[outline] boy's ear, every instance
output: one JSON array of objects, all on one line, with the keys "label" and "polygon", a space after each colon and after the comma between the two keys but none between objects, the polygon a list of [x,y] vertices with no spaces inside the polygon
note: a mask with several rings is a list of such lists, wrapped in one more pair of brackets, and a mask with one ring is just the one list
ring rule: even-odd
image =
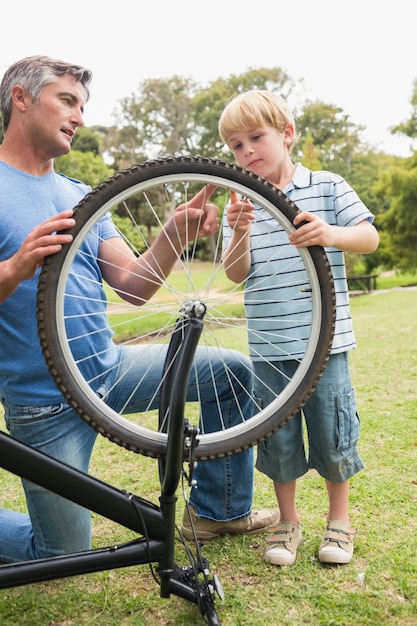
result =
[{"label": "boy's ear", "polygon": [[284,131],[284,140],[286,144],[289,144],[293,140],[295,132],[295,126],[288,122]]}]

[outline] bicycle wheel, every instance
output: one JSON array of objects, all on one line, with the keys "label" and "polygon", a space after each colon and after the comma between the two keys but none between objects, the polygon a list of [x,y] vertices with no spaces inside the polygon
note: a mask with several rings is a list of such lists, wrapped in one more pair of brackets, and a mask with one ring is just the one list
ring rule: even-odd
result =
[{"label": "bicycle wheel", "polygon": [[[307,328],[305,339],[298,341],[297,369],[268,406],[262,407],[255,401],[254,416],[230,427],[219,427],[214,433],[202,420],[199,402],[186,403],[186,418],[199,426],[198,444],[195,450],[195,459],[217,458],[243,450],[260,442],[287,422],[303,405],[317,384],[328,358],[335,324],[335,294],[330,267],[324,250],[318,246],[297,250],[287,242],[298,209],[285,195],[263,179],[235,165],[221,161],[198,157],[171,157],[136,165],[108,179],[85,197],[75,209],[76,225],[70,231],[74,239],[57,254],[47,257],[40,276],[37,309],[39,336],[46,361],[58,387],[71,406],[98,432],[125,448],[144,455],[163,458],[166,450],[167,436],[159,424],[154,401],[138,413],[128,414],[127,406],[115,412],[107,403],[107,391],[96,393],[97,365],[91,368],[95,375],[90,375],[89,361],[101,360],[97,354],[79,355],[79,345],[87,337],[89,321],[95,315],[105,316],[103,332],[113,331],[113,346],[133,346],[142,351],[143,364],[151,368],[154,347],[165,350],[181,313],[192,303],[201,303],[205,310],[204,323],[197,350],[206,352],[208,361],[217,353],[223,360],[222,348],[231,349],[247,364],[249,352],[248,338],[257,335],[252,325],[268,323],[261,317],[248,326],[245,311],[253,293],[257,293],[258,303],[265,284],[259,274],[259,268],[253,270],[251,291],[226,279],[222,259],[222,227],[217,235],[191,242],[178,257],[176,267],[165,277],[159,290],[148,302],[136,307],[127,303],[104,285],[104,296],[95,301],[95,288],[101,289],[99,270],[96,285],[90,275],[91,299],[81,307],[86,309],[84,324],[86,336],[74,333],[72,316],[66,314],[69,299],[74,299],[73,284],[87,279],[75,269],[77,258],[87,252],[89,238],[98,236],[100,220],[110,214],[121,235],[138,256],[149,248],[156,235],[175,207],[191,198],[197,190],[208,184],[217,185],[210,202],[219,206],[219,219],[223,217],[232,190],[251,200],[264,215],[269,231],[275,231],[280,243],[271,252],[271,257],[289,258],[281,275],[274,276],[275,290],[265,290],[264,299],[273,298],[279,319],[282,299],[285,295],[286,325],[291,307],[293,320]],[[293,357],[285,349],[293,342],[290,329],[278,347],[271,343],[272,357],[279,372],[279,362]],[[252,344],[250,356],[258,361],[265,357],[256,349],[256,340]],[[224,362],[224,377],[231,379],[230,367]],[[112,391],[124,382],[114,379]],[[236,399],[235,410],[243,415]],[[106,370],[97,375],[112,374]]]}]

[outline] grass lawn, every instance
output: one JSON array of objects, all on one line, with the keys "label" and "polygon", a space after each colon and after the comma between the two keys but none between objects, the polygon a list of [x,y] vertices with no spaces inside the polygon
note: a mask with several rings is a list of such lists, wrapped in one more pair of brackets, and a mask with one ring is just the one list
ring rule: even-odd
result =
[{"label": "grass lawn", "polygon": [[[312,471],[299,481],[299,507],[302,517],[304,540],[294,566],[281,568],[265,564],[262,559],[264,541],[262,536],[223,537],[203,545],[203,553],[225,589],[225,601],[216,604],[222,626],[303,626],[411,626],[417,623],[417,290],[400,288],[352,298],[352,310],[358,346],[351,354],[352,373],[362,425],[360,449],[366,468],[352,479],[351,510],[352,525],[358,528],[353,561],[346,566],[323,567],[316,558],[324,527],[327,501],[323,481]],[[162,599],[147,565],[0,591],[0,622],[2,626],[156,626],[200,626],[203,622],[194,605],[178,598]],[[157,463],[153,460],[134,455],[99,437],[92,460],[92,473],[103,480],[156,502],[158,497]],[[0,469],[1,506],[25,510],[19,479]],[[94,515],[94,544],[98,546],[130,539],[130,532]],[[256,472],[254,508],[276,505],[271,482]],[[182,493],[179,493],[178,518],[180,523],[183,509]],[[186,564],[184,553],[179,550],[177,563]]]}]

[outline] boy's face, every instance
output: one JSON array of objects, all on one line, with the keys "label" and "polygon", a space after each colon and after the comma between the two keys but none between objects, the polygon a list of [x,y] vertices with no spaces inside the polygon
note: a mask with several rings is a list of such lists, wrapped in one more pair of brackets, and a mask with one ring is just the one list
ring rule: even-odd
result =
[{"label": "boy's face", "polygon": [[282,169],[286,167],[290,161],[288,146],[293,136],[294,131],[289,124],[286,130],[282,133],[276,129],[268,126],[250,129],[245,129],[233,133],[228,142],[229,147],[239,165],[248,169],[274,183],[280,177]]}]

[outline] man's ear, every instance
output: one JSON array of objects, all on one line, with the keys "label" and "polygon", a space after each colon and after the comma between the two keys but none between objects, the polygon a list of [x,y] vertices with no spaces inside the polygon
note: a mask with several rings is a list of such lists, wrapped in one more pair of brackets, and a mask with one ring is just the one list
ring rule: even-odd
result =
[{"label": "man's ear", "polygon": [[25,112],[27,105],[28,98],[32,99],[26,89],[19,85],[14,85],[11,91],[11,97],[13,105],[21,112]]}]

